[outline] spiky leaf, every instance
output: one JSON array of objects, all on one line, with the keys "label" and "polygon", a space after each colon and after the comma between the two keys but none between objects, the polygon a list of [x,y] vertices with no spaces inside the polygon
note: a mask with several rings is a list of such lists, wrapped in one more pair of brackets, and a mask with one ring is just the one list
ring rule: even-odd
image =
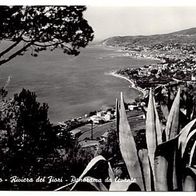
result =
[{"label": "spiky leaf", "polygon": [[125,163],[130,177],[136,179],[136,181],[141,189],[142,190],[144,190],[144,186],[142,176],[141,169],[137,153],[136,145],[130,127],[129,123],[127,119],[124,103],[123,96],[122,92],[121,94],[121,99],[120,112],[119,131],[119,138],[120,150]]},{"label": "spiky leaf", "polygon": [[178,133],[179,123],[179,119],[180,103],[180,88],[179,88],[176,96],[173,102],[168,118],[166,125],[166,130],[165,128],[166,136],[166,140],[168,140],[174,138]]},{"label": "spiky leaf", "polygon": [[116,100],[116,104],[115,108],[116,112],[116,125],[117,131],[117,135],[119,135],[119,104],[117,98]]},{"label": "spiky leaf", "polygon": [[183,145],[184,147],[184,144],[186,140],[186,139],[189,134],[191,130],[191,129],[195,123],[196,121],[196,119],[193,120],[186,125],[180,132],[179,134],[180,136],[179,137],[178,144],[178,148],[182,147]]},{"label": "spiky leaf", "polygon": [[190,133],[187,137],[185,141],[182,143],[181,152],[181,157],[183,157],[187,146],[190,140],[196,133],[196,129],[195,129],[191,132]]},{"label": "spiky leaf", "polygon": [[142,167],[142,171],[144,179],[145,189],[147,191],[152,191],[152,186],[151,171],[150,164],[148,156],[148,152],[147,149],[140,149],[138,153],[139,157]]},{"label": "spiky leaf", "polygon": [[161,105],[161,110],[164,116],[165,120],[167,120],[169,115],[169,111],[167,105],[162,105],[161,103],[160,107]]},{"label": "spiky leaf", "polygon": [[196,189],[196,169],[191,167],[187,167],[185,173],[185,175],[183,183],[183,191],[195,191]]},{"label": "spiky leaf", "polygon": [[193,159],[194,155],[196,152],[196,141],[195,141],[191,150],[190,155],[189,162],[189,166],[192,166]]},{"label": "spiky leaf", "polygon": [[108,171],[109,177],[112,182],[115,181],[115,175],[111,166],[110,162],[108,162]]},{"label": "spiky leaf", "polygon": [[63,191],[72,186],[74,186],[72,185],[76,182],[72,182],[70,183],[69,183],[54,190],[55,191]]},{"label": "spiky leaf", "polygon": [[156,178],[155,183],[156,181],[155,186],[155,190],[158,191],[168,191],[167,174],[168,167],[168,163],[167,159],[163,156],[158,156],[158,154],[155,158],[155,180]]},{"label": "spiky leaf", "polygon": [[173,188],[177,188],[175,186],[176,182],[174,181],[178,178],[177,177],[173,175],[175,174],[174,170],[176,162],[174,158],[177,147],[178,139],[179,135],[176,136],[176,137],[157,146],[155,153],[155,190],[158,191],[164,191],[173,190]]},{"label": "spiky leaf", "polygon": [[154,174],[154,156],[156,148],[158,144],[162,143],[162,137],[161,126],[158,114],[156,108],[154,98],[152,94],[152,89],[150,89],[148,107],[147,111],[146,124],[146,140],[148,152],[148,157],[149,155],[150,163]]},{"label": "spiky leaf", "polygon": [[82,180],[85,176],[86,175],[87,175],[90,170],[99,162],[102,161],[106,161],[104,157],[100,155],[96,157],[91,160],[88,164],[83,172],[78,179],[78,181],[76,181],[76,182],[71,189],[71,191],[74,190],[74,189],[78,183],[78,182],[82,181]]}]

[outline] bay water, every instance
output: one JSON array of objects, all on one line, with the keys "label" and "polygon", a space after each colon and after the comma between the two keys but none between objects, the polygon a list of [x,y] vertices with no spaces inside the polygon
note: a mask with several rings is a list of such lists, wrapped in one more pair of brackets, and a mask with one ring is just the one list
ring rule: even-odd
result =
[{"label": "bay water", "polygon": [[138,67],[155,62],[148,59],[136,59],[125,55],[125,52],[119,51],[121,50],[95,45],[91,45],[86,48],[81,50],[80,56],[70,56],[65,54],[60,50],[52,51],[54,52],[46,51],[39,54],[38,57],[32,57],[29,52],[22,56],[17,57],[8,63],[1,66],[0,69],[0,85],[3,86],[9,75],[12,78],[7,88],[9,92],[8,96],[12,97],[14,93],[19,93],[23,88],[28,89],[36,93],[38,101],[48,103],[49,107],[49,117],[52,122],[64,121],[73,118],[81,116],[92,111],[98,110],[103,106],[110,106],[115,104],[115,99],[120,97],[121,90],[125,96],[125,101],[130,102],[134,100],[138,95],[138,91],[129,87],[129,82],[125,80],[108,75],[107,73],[116,70],[127,67]]}]

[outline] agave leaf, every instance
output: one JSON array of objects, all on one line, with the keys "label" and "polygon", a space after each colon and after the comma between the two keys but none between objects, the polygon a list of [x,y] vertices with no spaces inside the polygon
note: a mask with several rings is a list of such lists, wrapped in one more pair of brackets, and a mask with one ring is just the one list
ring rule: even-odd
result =
[{"label": "agave leaf", "polygon": [[116,100],[116,123],[117,133],[119,136],[119,104],[117,98]]},{"label": "agave leaf", "polygon": [[190,140],[196,133],[196,129],[195,129],[191,132],[190,133],[186,139],[184,143],[182,143],[181,150],[181,157],[185,156],[184,155],[184,153],[186,149],[187,145]]},{"label": "agave leaf", "polygon": [[172,165],[173,163],[172,176],[172,190],[177,190],[178,188],[178,184],[177,180],[178,182],[177,177],[177,146],[174,151],[172,162],[173,162]]},{"label": "agave leaf", "polygon": [[67,184],[56,189],[53,191],[61,191],[66,190],[67,187],[69,187],[75,183],[76,182],[72,182],[68,184]]},{"label": "agave leaf", "polygon": [[111,182],[110,186],[109,191],[141,191],[140,187],[137,185],[137,183],[129,181],[113,181],[115,182]]},{"label": "agave leaf", "polygon": [[109,176],[112,182],[115,181],[115,176],[112,168],[110,162],[108,162],[108,170]]},{"label": "agave leaf", "polygon": [[165,128],[166,136],[166,140],[172,139],[173,138],[178,134],[179,122],[180,103],[180,88],[179,88],[176,96],[173,102],[168,118],[166,125],[166,130]]},{"label": "agave leaf", "polygon": [[169,111],[167,105],[162,105],[161,103],[160,107],[161,105],[161,110],[163,114],[165,119],[167,120],[169,115]]},{"label": "agave leaf", "polygon": [[191,167],[193,159],[193,157],[196,151],[196,141],[195,141],[191,150],[190,154],[189,163],[190,168]]},{"label": "agave leaf", "polygon": [[168,189],[167,177],[168,163],[167,159],[163,156],[156,156],[155,159],[155,180],[156,178],[155,185],[155,191],[168,191],[169,187]]},{"label": "agave leaf", "polygon": [[157,145],[161,144],[163,142],[162,137],[162,128],[158,113],[156,108],[155,103],[154,96],[153,98],[154,106],[155,114],[156,122],[155,120],[156,126],[156,133]]},{"label": "agave leaf", "polygon": [[102,182],[98,181],[99,180],[89,176],[86,176],[83,180],[83,181],[88,183],[92,185],[97,191],[108,191],[108,190]]},{"label": "agave leaf", "polygon": [[136,179],[136,182],[139,186],[141,190],[144,190],[144,186],[143,181],[141,169],[137,153],[136,145],[130,127],[129,123],[127,119],[124,103],[123,96],[122,92],[121,94],[121,105],[120,110],[119,133],[119,138],[120,150],[125,163],[130,177]]},{"label": "agave leaf", "polygon": [[148,152],[147,149],[140,149],[138,153],[139,157],[142,167],[142,171],[144,178],[145,190],[148,191],[152,191],[151,176],[151,171],[150,164],[148,156]]},{"label": "agave leaf", "polygon": [[190,192],[195,191],[196,190],[195,187],[196,186],[195,181],[193,177],[188,175],[187,177],[186,175],[183,185],[183,191]]},{"label": "agave leaf", "polygon": [[179,149],[181,145],[182,146],[184,142],[185,142],[187,137],[191,130],[191,129],[195,123],[196,121],[196,119],[193,120],[186,125],[181,131],[180,130],[179,136],[180,134],[178,143],[178,147]]},{"label": "agave leaf", "polygon": [[192,108],[192,112],[190,116],[190,120],[191,119],[195,118],[196,114],[196,108],[193,104]]},{"label": "agave leaf", "polygon": [[156,148],[158,144],[162,143],[162,139],[161,126],[160,122],[156,108],[154,99],[152,93],[152,89],[150,89],[148,107],[147,111],[146,124],[146,140],[148,152],[149,157],[151,166],[154,173],[154,155]]},{"label": "agave leaf", "polygon": [[158,191],[167,191],[171,189],[176,188],[176,181],[177,177],[173,175],[175,175],[175,174],[174,170],[176,161],[174,161],[175,151],[177,148],[177,144],[179,135],[176,136],[176,137],[157,146],[155,153],[155,190]]},{"label": "agave leaf", "polygon": [[195,191],[196,189],[196,169],[191,167],[187,167],[185,173],[186,171],[183,183],[183,191]]},{"label": "agave leaf", "polygon": [[103,156],[99,155],[99,156],[93,158],[88,164],[83,172],[75,183],[71,189],[71,191],[75,188],[79,181],[80,182],[83,178],[95,165],[96,164],[101,161],[106,161],[106,160]]}]

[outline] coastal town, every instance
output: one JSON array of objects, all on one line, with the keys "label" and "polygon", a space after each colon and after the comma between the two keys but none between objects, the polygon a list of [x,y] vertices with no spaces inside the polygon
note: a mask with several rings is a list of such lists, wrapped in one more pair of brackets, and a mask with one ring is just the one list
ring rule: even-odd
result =
[{"label": "coastal town", "polygon": [[[111,128],[116,126],[116,115],[115,106],[107,108],[107,110],[100,110],[92,112],[88,115],[87,114],[83,117],[81,117],[73,119],[63,122],[59,122],[58,125],[65,131],[70,131],[70,132],[74,138],[78,140],[81,147],[88,147],[95,146],[95,147],[99,145],[99,143],[107,139],[108,133],[108,132]],[[145,116],[138,103],[132,102],[134,103],[131,103],[127,104],[127,114],[129,121],[132,125],[133,130],[135,131],[139,131],[144,129],[145,127]]]},{"label": "coastal town", "polygon": [[[161,89],[163,93],[165,86],[170,85],[176,86],[180,85],[183,87],[188,84],[194,84],[196,81],[196,48],[194,44],[190,43],[185,44],[173,43],[162,43],[149,46],[135,46],[127,47],[117,45],[116,48],[122,52],[121,55],[132,58],[148,58],[157,61],[155,63],[137,68],[132,68],[132,65],[124,69],[112,71],[107,74],[127,80],[130,82],[130,88],[136,88],[140,93],[140,100],[129,103],[126,106],[128,118],[132,130],[139,131],[145,129],[145,108],[147,104],[145,101],[148,95],[149,88]],[[63,122],[59,122],[59,125],[65,130],[69,130],[74,137],[77,138],[82,147],[90,147],[92,146],[97,147],[102,141],[107,139],[108,131],[113,126],[115,126],[115,119],[116,115],[115,106],[103,110],[99,110],[71,120]],[[134,127],[131,121],[135,122]]]}]

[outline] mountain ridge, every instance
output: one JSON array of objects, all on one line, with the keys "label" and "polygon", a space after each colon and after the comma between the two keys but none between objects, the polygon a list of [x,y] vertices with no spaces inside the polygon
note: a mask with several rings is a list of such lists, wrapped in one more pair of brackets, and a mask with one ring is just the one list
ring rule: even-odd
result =
[{"label": "mountain ridge", "polygon": [[115,46],[128,47],[131,45],[151,46],[155,44],[169,43],[173,44],[174,43],[180,44],[184,44],[186,43],[196,45],[196,27],[192,27],[194,28],[190,28],[182,30],[164,34],[145,35],[125,36],[115,36],[104,39],[101,43],[108,46]]}]

